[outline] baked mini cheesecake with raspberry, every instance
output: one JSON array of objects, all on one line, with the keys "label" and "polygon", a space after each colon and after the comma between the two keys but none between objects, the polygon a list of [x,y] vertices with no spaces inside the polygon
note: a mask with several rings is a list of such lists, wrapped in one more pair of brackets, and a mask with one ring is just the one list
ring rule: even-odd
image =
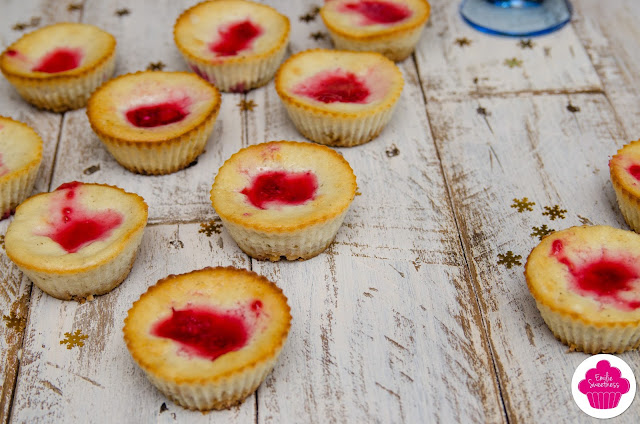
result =
[{"label": "baked mini cheesecake with raspberry", "polygon": [[640,234],[605,226],[586,226],[571,228],[553,233],[544,238],[540,244],[534,248],[528,258],[525,268],[526,281],[544,320],[557,338],[574,349],[590,353],[619,353],[640,347]]},{"label": "baked mini cheesecake with raspberry", "polygon": [[0,212],[1,218],[6,218],[31,193],[42,159],[43,142],[39,135],[31,128],[25,124],[6,117],[0,116]]},{"label": "baked mini cheesecake with raspberry", "polygon": [[108,150],[119,163],[132,172],[155,175],[172,173],[186,167],[201,154],[212,131],[221,106],[221,96],[216,87],[192,73],[147,71],[123,75],[107,82],[92,94],[87,107],[87,115],[92,128]]},{"label": "baked mini cheesecake with raspberry", "polygon": [[290,27],[288,18],[269,6],[245,0],[218,0],[200,3],[185,11],[177,20],[174,27],[174,39],[177,46],[191,70],[217,86],[222,92],[244,92],[263,85],[272,79],[284,56],[288,42]]},{"label": "baked mini cheesecake with raspberry", "polygon": [[330,245],[343,221],[356,192],[356,178],[350,166],[342,156],[330,148],[316,144],[285,141],[274,141],[244,148],[229,158],[219,170],[211,191],[212,204],[229,233],[243,251],[254,258],[277,261],[284,257],[289,260],[308,259],[319,254]]},{"label": "baked mini cheesecake with raspberry", "polygon": [[413,52],[429,16],[430,12],[430,4],[425,0],[327,0],[319,12],[337,49],[378,52],[395,61],[404,60]]},{"label": "baked mini cheesecake with raspberry", "polygon": [[58,112],[84,107],[91,93],[101,84],[112,76],[115,67],[116,41],[112,35],[93,25],[74,23],[59,23],[41,28],[25,35],[6,49],[0,57],[0,70],[26,101],[40,108]]},{"label": "baked mini cheesecake with raspberry", "polygon": [[30,197],[19,206],[5,236],[5,249],[8,256],[40,289],[54,297],[65,300],[74,299],[80,300],[107,293],[121,283],[127,276],[134,262],[147,220],[147,205],[141,197],[112,186],[73,182],[64,184],[53,192],[40,194]]},{"label": "baked mini cheesecake with raspberry", "polygon": [[290,309],[285,296],[277,286],[265,278],[250,271],[229,267],[203,269],[180,275],[171,275],[151,287],[133,304],[125,320],[123,332],[126,344],[133,358],[154,385],[169,398],[185,408],[201,410],[224,409],[240,403],[255,391],[274,366],[287,338],[291,323]]},{"label": "baked mini cheesecake with raspberry", "polygon": [[610,161],[610,176],[620,210],[628,225],[636,232],[640,232],[640,140],[627,144],[614,155]]},{"label": "baked mini cheesecake with raspberry", "polygon": [[365,143],[377,137],[390,120],[403,88],[403,78],[400,70],[392,61],[377,53],[340,51],[316,49],[301,52],[290,57],[281,67],[276,76],[276,90],[296,128],[306,137],[316,142],[332,146],[348,147]]}]

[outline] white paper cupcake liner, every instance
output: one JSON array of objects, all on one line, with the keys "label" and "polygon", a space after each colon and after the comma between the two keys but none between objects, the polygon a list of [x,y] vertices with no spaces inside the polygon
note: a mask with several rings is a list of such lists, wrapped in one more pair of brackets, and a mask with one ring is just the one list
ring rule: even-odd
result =
[{"label": "white paper cupcake liner", "polygon": [[328,27],[328,31],[336,49],[340,50],[367,51],[376,52],[381,54],[394,61],[402,61],[412,54],[419,40],[425,25],[421,25],[417,27],[406,31],[401,34],[395,34],[391,36],[378,39],[368,40],[363,40],[346,37],[333,31]]},{"label": "white paper cupcake liner", "polygon": [[612,179],[612,183],[620,210],[625,220],[631,229],[633,229],[636,233],[640,233],[640,201],[626,192],[618,182]]},{"label": "white paper cupcake liner", "polygon": [[212,132],[219,110],[219,106],[206,120],[193,130],[174,139],[161,142],[130,142],[111,137],[98,131],[94,127],[94,131],[117,162],[130,171],[142,174],[153,175],[161,175],[175,172],[186,167],[198,157],[204,150],[208,139]]},{"label": "white paper cupcake liner", "polygon": [[198,75],[214,85],[220,90],[224,92],[234,92],[241,93],[264,85],[273,78],[283,59],[288,43],[283,43],[283,45],[271,55],[261,59],[257,59],[249,58],[243,61],[234,61],[227,63],[213,64],[195,60],[186,55],[183,56],[190,69]]},{"label": "white paper cupcake liner", "polygon": [[40,162],[37,163],[37,164],[31,167],[23,173],[13,178],[9,178],[0,184],[0,216],[4,216],[10,213],[31,194],[39,168]]},{"label": "white paper cupcake liner", "polygon": [[221,220],[228,232],[241,249],[250,256],[256,259],[263,260],[277,261],[284,257],[289,260],[308,259],[318,255],[322,252],[331,244],[347,213],[348,209],[341,214],[325,222],[293,231],[280,233],[276,232],[264,232],[239,225],[224,219]]},{"label": "white paper cupcake liner", "polygon": [[557,312],[539,302],[535,302],[545,322],[557,339],[576,350],[591,354],[604,353],[621,353],[625,351],[635,349],[640,346],[640,326],[636,325],[605,326],[599,327],[587,324]]}]

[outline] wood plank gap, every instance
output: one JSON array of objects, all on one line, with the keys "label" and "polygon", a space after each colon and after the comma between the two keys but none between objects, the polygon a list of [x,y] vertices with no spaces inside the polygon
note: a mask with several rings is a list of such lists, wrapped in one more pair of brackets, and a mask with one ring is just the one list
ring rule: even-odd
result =
[{"label": "wood plank gap", "polygon": [[503,410],[503,415],[507,424],[511,422],[507,408],[499,373],[494,351],[488,330],[478,292],[480,288],[476,280],[473,276],[471,262],[468,257],[472,257],[468,242],[466,242],[459,222],[458,212],[454,206],[451,187],[444,169],[440,151],[433,128],[432,121],[426,106],[427,99],[418,63],[414,53],[412,53],[412,59],[419,82],[419,84],[425,106],[425,112],[429,126],[441,173],[447,194],[447,198],[450,207],[453,213],[453,217],[461,247],[466,269],[470,279],[482,325],[482,331],[488,347],[490,356]]},{"label": "wood plank gap", "polygon": [[[431,97],[425,97],[425,101],[440,101],[444,102],[469,100],[469,98],[476,99],[496,98],[507,99],[518,97],[531,96],[544,96],[542,95],[556,96],[561,95],[566,96],[580,94],[607,94],[603,89],[589,89],[565,90],[524,90],[508,92],[474,91],[465,94],[460,96],[442,97],[435,96]],[[424,86],[420,86],[424,96]],[[420,78],[421,84],[423,80]],[[417,65],[415,66],[419,69]]]},{"label": "wood plank gap", "polygon": [[[15,397],[17,385],[18,377],[19,377],[22,360],[22,350],[23,348],[27,330],[29,326],[29,322],[31,317],[31,308],[30,306],[33,289],[33,284],[31,282],[27,298],[27,302],[25,308],[27,315],[23,331],[20,340],[19,346],[17,351],[19,356],[16,367],[15,372],[13,384],[13,388],[9,402],[9,408],[5,417],[3,424],[6,424],[12,421],[11,419]],[[23,278],[27,278],[25,275]]]},{"label": "wood plank gap", "polygon": [[62,136],[64,121],[65,113],[62,113],[60,119],[60,123],[58,131],[58,135],[56,139],[56,143],[51,170],[49,177],[48,191],[51,191],[52,186],[53,182],[53,177],[57,164],[57,160],[58,152]]}]

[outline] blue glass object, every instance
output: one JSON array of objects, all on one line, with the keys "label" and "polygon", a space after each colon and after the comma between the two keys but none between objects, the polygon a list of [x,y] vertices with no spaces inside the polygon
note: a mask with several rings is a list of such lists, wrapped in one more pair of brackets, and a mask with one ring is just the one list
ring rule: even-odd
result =
[{"label": "blue glass object", "polygon": [[556,30],[562,27],[570,21],[572,12],[571,6],[568,0],[463,0],[459,10],[463,19],[477,30],[491,34],[522,37],[542,35]]}]

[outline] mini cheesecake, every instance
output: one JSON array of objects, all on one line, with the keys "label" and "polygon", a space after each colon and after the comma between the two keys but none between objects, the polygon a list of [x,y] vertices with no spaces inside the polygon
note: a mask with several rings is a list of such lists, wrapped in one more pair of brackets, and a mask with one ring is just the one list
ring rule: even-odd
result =
[{"label": "mini cheesecake", "polygon": [[316,49],[301,52],[290,57],[280,68],[276,76],[276,89],[292,121],[300,133],[312,141],[332,146],[347,147],[363,144],[377,137],[390,120],[403,88],[403,78],[399,69],[392,61],[377,53],[339,51]]},{"label": "mini cheesecake", "polygon": [[244,0],[218,0],[200,3],[185,11],[177,20],[174,27],[174,39],[177,46],[191,70],[214,84],[221,90],[227,92],[244,92],[263,85],[272,79],[284,56],[288,42],[290,27],[288,18],[269,6]]},{"label": "mini cheesecake", "polygon": [[147,219],[147,205],[141,197],[112,186],[74,182],[64,184],[54,191],[32,196],[19,206],[5,236],[5,248],[8,256],[40,289],[54,297],[65,300],[73,299],[80,300],[107,293],[121,283],[129,273],[135,259]]},{"label": "mini cheesecake", "polygon": [[221,105],[221,95],[214,86],[192,73],[147,71],[123,75],[104,84],[91,96],[87,108],[87,115],[92,128],[109,151],[120,164],[132,172],[155,175],[172,173],[186,167],[201,154],[212,131]]},{"label": "mini cheesecake", "polygon": [[320,14],[337,49],[378,52],[395,61],[403,60],[409,56],[415,48],[430,13],[430,4],[425,0],[327,0],[320,10]]},{"label": "mini cheesecake", "polygon": [[620,210],[628,225],[636,232],[640,232],[640,140],[627,144],[614,155],[609,164],[611,181],[615,192]]},{"label": "mini cheesecake", "polygon": [[112,35],[92,25],[76,23],[60,23],[41,28],[25,35],[6,49],[0,57],[0,70],[26,101],[40,108],[58,112],[84,107],[91,93],[101,84],[112,76],[115,67],[116,41]]},{"label": "mini cheesecake", "polygon": [[274,366],[288,335],[291,319],[287,298],[278,287],[265,278],[247,270],[217,267],[199,270],[180,275],[171,275],[151,287],[133,304],[124,322],[124,339],[133,358],[154,385],[169,398],[185,408],[201,410],[224,409],[240,403],[254,392]]},{"label": "mini cheesecake", "polygon": [[5,219],[30,194],[33,188],[42,157],[43,142],[39,135],[27,125],[9,118],[0,116],[0,215]]},{"label": "mini cheesecake", "polygon": [[319,254],[330,245],[343,221],[356,192],[356,178],[351,168],[344,158],[330,148],[314,144],[285,141],[276,141],[246,147],[235,154],[219,169],[211,191],[211,200],[226,229],[242,250],[253,258],[277,261],[284,257],[289,260],[308,259]]},{"label": "mini cheesecake", "polygon": [[532,250],[525,267],[525,276],[530,291],[544,320],[556,337],[571,348],[593,354],[600,353],[618,353],[637,348],[640,344],[640,236],[632,232],[605,226],[571,227],[544,237],[541,243]]}]

